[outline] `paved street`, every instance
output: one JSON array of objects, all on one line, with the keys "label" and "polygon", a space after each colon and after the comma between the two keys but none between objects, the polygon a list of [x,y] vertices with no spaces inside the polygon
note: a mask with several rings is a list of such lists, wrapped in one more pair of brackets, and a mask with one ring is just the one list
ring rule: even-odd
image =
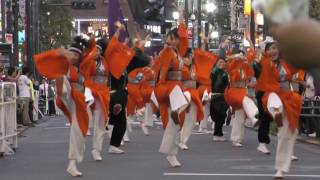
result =
[{"label": "paved street", "polygon": [[[273,138],[273,143],[270,147],[273,153],[269,156],[259,154],[256,150],[257,143],[256,132],[247,129],[243,148],[238,148],[232,147],[230,142],[220,143],[213,143],[211,140],[211,135],[195,134],[191,137],[189,145],[190,150],[186,151],[180,151],[178,157],[183,165],[181,168],[170,168],[164,156],[158,152],[163,130],[158,126],[152,128],[148,137],[143,135],[141,129],[136,126],[133,130],[131,137],[132,142],[128,143],[123,149],[127,152],[123,155],[112,155],[107,153],[107,149],[109,140],[105,143],[102,162],[93,162],[91,155],[91,136],[87,141],[87,150],[84,162],[79,165],[79,169],[84,173],[84,177],[76,179],[90,180],[159,180],[167,180],[171,179],[178,180],[227,180],[231,179],[244,180],[265,180],[272,179],[274,172],[275,138]],[[16,154],[12,156],[6,156],[0,159],[0,180],[62,180],[75,179],[69,176],[65,171],[67,164],[68,136],[68,128],[65,127],[66,120],[62,117],[56,117],[24,132],[19,142],[19,148]],[[290,176],[286,178],[288,180],[315,179],[320,179],[320,146],[296,143],[296,155],[301,159],[293,164]],[[226,129],[227,136],[229,136],[229,129]]]}]

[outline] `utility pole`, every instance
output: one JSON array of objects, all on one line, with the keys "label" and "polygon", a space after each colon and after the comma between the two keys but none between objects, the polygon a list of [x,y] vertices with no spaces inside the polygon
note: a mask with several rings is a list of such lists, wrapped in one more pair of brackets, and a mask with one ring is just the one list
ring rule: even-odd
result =
[{"label": "utility pole", "polygon": [[187,28],[188,28],[188,24],[189,14],[189,0],[185,0],[185,13],[186,11],[185,16],[185,23]]},{"label": "utility pole", "polygon": [[3,42],[5,42],[5,35],[6,29],[5,24],[6,18],[5,14],[6,6],[6,2],[3,0],[1,0],[1,24],[2,30],[1,35],[2,39],[0,40]]},{"label": "utility pole", "polygon": [[250,25],[250,37],[253,44],[255,46],[256,41],[255,36],[255,14],[253,9],[251,10],[251,14],[250,18],[251,16]]},{"label": "utility pole", "polygon": [[200,47],[201,43],[201,36],[200,38],[199,34],[201,31],[201,0],[197,0],[197,4],[198,18],[198,24],[197,28],[198,28],[197,34],[198,40],[198,47]]},{"label": "utility pole", "polygon": [[13,54],[11,62],[12,62],[11,65],[14,66],[18,66],[19,62],[19,44],[18,40],[19,26],[19,4],[18,0],[13,0],[12,4],[13,14],[14,19],[13,20]]}]

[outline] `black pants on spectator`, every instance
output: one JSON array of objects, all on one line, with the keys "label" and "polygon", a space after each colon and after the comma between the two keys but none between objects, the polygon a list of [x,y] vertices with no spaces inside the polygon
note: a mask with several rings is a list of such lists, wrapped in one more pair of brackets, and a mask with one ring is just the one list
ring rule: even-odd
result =
[{"label": "black pants on spectator", "polygon": [[55,115],[56,113],[54,100],[49,100],[48,103],[49,115]]},{"label": "black pants on spectator", "polygon": [[33,105],[33,101],[29,101],[29,109],[28,113],[30,118],[30,121],[33,123],[35,123],[33,116],[33,109],[34,109]]},{"label": "black pants on spectator", "polygon": [[270,114],[269,113],[265,111],[263,106],[262,99],[264,94],[265,93],[261,91],[257,91],[256,94],[257,101],[259,113],[259,119],[260,123],[258,131],[258,139],[260,143],[262,143],[269,144],[270,142],[269,131],[270,133],[270,123],[272,122],[272,118]]},{"label": "black pants on spectator", "polygon": [[[111,95],[110,108],[110,119],[109,123],[114,126],[113,127],[112,136],[111,135],[110,145],[117,147],[121,146],[120,145],[126,130],[127,121],[126,116],[127,93],[126,90],[118,90],[117,92]],[[117,104],[120,104],[122,107],[122,109],[120,113],[116,115],[113,114],[113,106]]]},{"label": "black pants on spectator", "polygon": [[227,103],[226,103],[223,95],[220,95],[212,97],[210,107],[210,113],[211,119],[215,122],[214,133],[213,135],[216,136],[223,136],[223,125],[224,125],[227,114],[228,107]]}]

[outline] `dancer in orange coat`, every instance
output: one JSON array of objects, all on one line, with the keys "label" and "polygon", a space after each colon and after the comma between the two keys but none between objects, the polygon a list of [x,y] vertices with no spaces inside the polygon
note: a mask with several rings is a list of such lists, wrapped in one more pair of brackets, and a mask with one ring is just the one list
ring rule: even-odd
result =
[{"label": "dancer in orange coat", "polygon": [[105,129],[106,123],[108,122],[110,97],[108,84],[109,74],[109,68],[107,62],[102,55],[104,54],[107,47],[107,43],[105,39],[99,39],[97,42],[95,47],[93,47],[89,55],[84,59],[82,64],[81,64],[80,68],[86,78],[86,87],[90,88],[94,97],[93,119],[93,126],[94,130],[93,137],[93,146],[92,155],[95,161],[102,161],[101,153],[103,140],[104,139]]},{"label": "dancer in orange coat", "polygon": [[262,69],[260,76],[257,81],[256,88],[258,90],[264,91],[265,93],[262,100],[265,110],[269,112],[274,119],[278,127],[278,141],[275,164],[275,168],[277,171],[275,175],[275,179],[282,179],[285,173],[289,171],[293,154],[295,141],[298,133],[297,129],[302,103],[302,99],[300,95],[292,91],[290,83],[292,77],[297,71],[281,59],[280,61],[279,51],[276,42],[270,42],[266,44],[266,54],[264,54],[260,62]]},{"label": "dancer in orange coat", "polygon": [[152,63],[149,65],[152,67],[147,67],[143,68],[144,79],[143,80],[141,84],[141,88],[140,90],[144,101],[145,109],[142,119],[141,127],[145,135],[149,136],[149,131],[147,127],[149,126],[149,127],[153,126],[153,119],[154,105],[151,100],[151,96],[153,95],[154,96],[155,81],[155,77],[154,64]]},{"label": "dancer in orange coat", "polygon": [[185,112],[185,116],[182,127],[180,137],[180,143],[179,145],[182,150],[186,150],[188,149],[187,142],[189,139],[196,122],[199,122],[203,120],[204,116],[204,112],[203,105],[196,87],[197,83],[196,82],[196,73],[195,69],[196,69],[192,62],[193,60],[192,50],[190,49],[189,48],[186,54],[183,59],[184,61],[184,67],[182,71],[183,73],[183,83],[182,85],[185,96],[186,96],[189,103],[189,107],[187,108]]},{"label": "dancer in orange coat", "polygon": [[208,38],[204,37],[203,38],[203,42],[200,48],[195,49],[194,54],[194,62],[198,87],[199,94],[204,106],[204,119],[200,122],[199,131],[200,132],[207,132],[207,128],[208,124],[207,123],[210,116],[210,112],[211,86],[210,74],[213,67],[216,62],[219,58],[218,56],[212,53],[205,50],[206,45],[208,42]]},{"label": "dancer in orange coat", "polygon": [[84,151],[84,138],[88,130],[88,116],[84,93],[85,88],[84,83],[85,79],[82,73],[80,72],[79,67],[83,58],[85,40],[80,37],[76,37],[74,42],[68,50],[60,49],[53,50],[39,54],[34,56],[36,67],[39,73],[50,80],[56,79],[57,96],[57,104],[59,108],[63,110],[64,113],[68,118],[71,124],[70,130],[69,153],[69,163],[67,171],[71,176],[82,176],[82,173],[77,168],[76,163],[83,161]]},{"label": "dancer in orange coat", "polygon": [[176,157],[178,151],[177,142],[179,135],[180,123],[179,116],[180,112],[184,110],[187,107],[188,103],[183,93],[181,88],[182,82],[182,74],[183,62],[182,58],[185,54],[188,46],[188,40],[186,30],[182,16],[183,13],[180,13],[180,23],[178,29],[174,29],[170,31],[167,35],[166,40],[166,44],[164,48],[160,53],[159,57],[160,65],[160,74],[158,83],[155,89],[155,93],[157,97],[159,104],[160,113],[163,124],[165,130],[161,145],[159,151],[167,155],[167,159],[172,167],[177,167],[182,166]]},{"label": "dancer in orange coat", "polygon": [[242,147],[242,142],[244,135],[244,125],[246,117],[252,121],[252,124],[254,124],[258,121],[256,116],[258,116],[258,110],[255,104],[252,99],[248,97],[248,93],[247,86],[249,81],[254,74],[254,72],[250,64],[244,54],[245,53],[240,53],[228,57],[228,61],[227,69],[229,76],[230,85],[225,91],[225,100],[235,113],[235,118],[233,121],[231,136],[232,145],[238,147]]}]

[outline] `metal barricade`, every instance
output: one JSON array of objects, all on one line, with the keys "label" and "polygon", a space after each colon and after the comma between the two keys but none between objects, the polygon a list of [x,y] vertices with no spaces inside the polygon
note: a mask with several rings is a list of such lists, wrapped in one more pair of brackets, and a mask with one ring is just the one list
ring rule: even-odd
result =
[{"label": "metal barricade", "polygon": [[13,150],[18,147],[17,136],[18,135],[17,130],[17,118],[16,89],[16,85],[15,83],[5,82],[1,82],[0,85],[0,153],[7,155],[8,154],[13,154],[14,152]]},{"label": "metal barricade", "polygon": [[317,96],[312,99],[308,99],[304,100],[302,108],[301,116],[301,120],[302,120],[300,125],[306,127],[302,127],[308,131],[311,129],[315,132],[317,137],[320,138],[320,97],[318,96]]}]

